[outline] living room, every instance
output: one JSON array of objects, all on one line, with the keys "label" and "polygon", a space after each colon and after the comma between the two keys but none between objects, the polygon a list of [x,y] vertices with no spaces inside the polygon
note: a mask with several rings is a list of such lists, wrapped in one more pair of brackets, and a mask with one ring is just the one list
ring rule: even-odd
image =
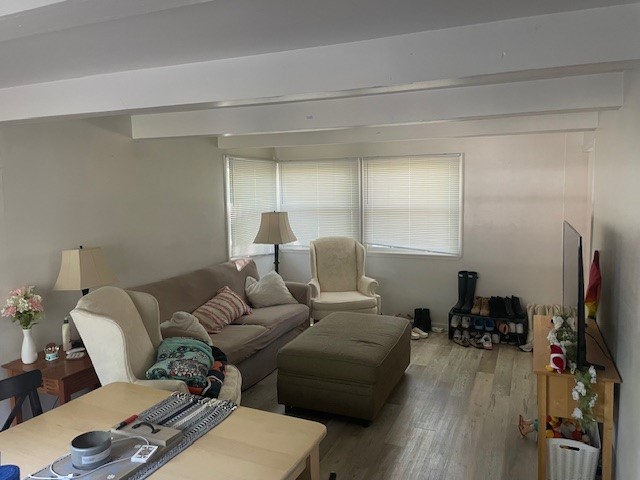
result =
[{"label": "living room", "polygon": [[[490,15],[473,26],[439,25],[440,30],[388,33],[373,40],[347,37],[319,52],[312,40],[288,51],[243,57],[245,65],[199,58],[196,66],[219,74],[244,68],[262,73],[242,89],[226,76],[209,89],[156,86],[142,95],[143,75],[158,75],[152,66],[105,76],[97,63],[78,73],[71,64],[69,76],[59,71],[68,58],[21,83],[8,75],[0,91],[0,153],[2,189],[0,284],[4,293],[23,284],[35,285],[44,298],[47,317],[33,331],[39,349],[50,341],[59,341],[62,320],[75,305],[80,293],[53,291],[62,250],[83,245],[101,247],[122,288],[153,281],[228,260],[224,156],[291,160],[462,153],[464,166],[462,256],[451,258],[370,253],[367,257],[367,274],[380,282],[383,314],[409,313],[416,307],[430,307],[434,326],[446,326],[448,310],[456,302],[456,273],[460,270],[479,271],[478,295],[519,295],[525,303],[561,303],[561,227],[563,218],[582,228],[587,251],[600,250],[604,281],[598,320],[625,383],[619,390],[615,442],[616,479],[634,478],[640,466],[632,449],[639,437],[634,406],[640,399],[640,388],[634,378],[634,341],[640,334],[635,319],[640,314],[637,287],[640,269],[637,236],[640,222],[632,207],[640,200],[634,180],[639,178],[637,131],[640,125],[639,19],[639,5],[606,6],[615,2],[593,2],[593,10],[527,12],[504,17]],[[322,105],[323,99],[295,95],[333,92],[335,103],[350,90],[421,83],[416,102],[396,102],[392,109],[374,99],[398,93],[368,91],[366,109]],[[308,252],[282,248],[280,272],[286,280],[306,282],[310,279]],[[0,323],[0,360],[4,363],[20,356],[21,331],[7,321]],[[406,51],[420,56],[414,72],[406,59],[377,70],[375,64],[389,59],[365,54],[393,46],[393,41],[405,42]],[[258,67],[262,61],[271,59],[279,66],[319,62],[314,72],[299,76]],[[361,55],[359,66],[341,76],[326,73],[354,55]],[[228,100],[232,107],[207,110],[175,112],[178,105],[204,106]],[[450,42],[461,34],[463,46],[450,45],[440,58],[434,46]],[[271,269],[272,256],[256,257],[262,275]],[[15,51],[8,41],[0,43],[4,65]],[[357,54],[336,44],[361,40]],[[472,51],[468,36],[489,41]],[[293,112],[294,105],[315,103],[318,107]],[[530,37],[507,36],[522,27]],[[282,97],[283,101],[269,106],[266,97]],[[444,54],[455,55],[454,65],[445,61]],[[176,69],[174,82],[187,77]],[[566,36],[559,34],[557,24],[566,26]],[[178,9],[194,2],[173,2]],[[21,37],[9,31],[6,38]],[[381,77],[395,77],[383,84]]]}]

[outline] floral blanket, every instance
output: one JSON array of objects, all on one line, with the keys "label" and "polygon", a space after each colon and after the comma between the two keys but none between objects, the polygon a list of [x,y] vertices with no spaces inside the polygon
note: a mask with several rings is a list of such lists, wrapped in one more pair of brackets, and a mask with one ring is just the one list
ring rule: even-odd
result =
[{"label": "floral blanket", "polygon": [[163,340],[158,349],[157,361],[146,373],[147,379],[173,379],[185,381],[191,393],[217,399],[224,379],[224,374],[227,363],[227,357],[219,348],[209,345],[198,339],[178,337],[173,337]]}]

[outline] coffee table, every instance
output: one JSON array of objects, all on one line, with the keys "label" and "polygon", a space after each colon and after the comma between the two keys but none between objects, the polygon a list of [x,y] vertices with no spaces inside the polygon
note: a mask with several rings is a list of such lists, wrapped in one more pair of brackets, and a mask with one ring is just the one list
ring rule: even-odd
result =
[{"label": "coffee table", "polygon": [[[197,480],[204,478],[221,478],[233,480],[319,479],[319,444],[326,434],[326,427],[319,423],[239,406],[240,407],[225,420],[149,477],[160,480],[170,479]],[[106,430],[134,413],[138,413],[167,397],[171,392],[125,383],[112,383],[73,400],[53,410],[0,433],[0,448],[3,464],[17,464],[23,477],[38,470],[51,461],[68,452],[68,446],[72,439],[83,432],[94,430]]]}]

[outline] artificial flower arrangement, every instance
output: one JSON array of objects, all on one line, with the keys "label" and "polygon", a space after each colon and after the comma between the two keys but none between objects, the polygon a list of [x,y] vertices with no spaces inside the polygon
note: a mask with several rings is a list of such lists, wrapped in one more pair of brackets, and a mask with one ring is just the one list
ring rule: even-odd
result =
[{"label": "artificial flower arrangement", "polygon": [[[560,316],[553,316],[553,326],[547,338],[550,344],[550,365],[546,366],[549,371],[556,371],[561,374],[568,366],[570,371],[574,375],[576,384],[572,391],[572,399],[579,403],[572,413],[572,417],[576,420],[580,428],[584,432],[588,431],[596,422],[593,410],[597,401],[597,396],[595,392],[596,374],[594,367],[590,366],[588,370],[578,370],[576,362],[576,351],[577,337],[574,319]],[[587,439],[582,438],[585,443],[589,443]]]},{"label": "artificial flower arrangement", "polygon": [[44,317],[44,310],[42,304],[42,300],[41,296],[34,293],[35,286],[24,286],[9,292],[9,297],[6,301],[6,306],[0,312],[1,316],[11,318],[12,322],[18,322],[21,326],[23,330],[28,330],[40,320]]}]

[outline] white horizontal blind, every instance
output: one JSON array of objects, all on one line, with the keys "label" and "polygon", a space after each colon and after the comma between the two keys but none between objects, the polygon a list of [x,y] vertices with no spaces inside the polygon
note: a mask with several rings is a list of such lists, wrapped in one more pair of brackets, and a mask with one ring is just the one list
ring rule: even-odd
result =
[{"label": "white horizontal blind", "polygon": [[288,212],[291,227],[298,241],[283,247],[309,247],[309,242],[320,237],[333,236],[345,236],[358,239],[360,231],[359,178],[359,165],[357,159],[302,161],[283,162],[279,164],[280,186],[280,210]]},{"label": "white horizontal blind", "polygon": [[451,255],[460,255],[461,193],[461,156],[430,156],[363,159],[363,240],[370,249]]},{"label": "white horizontal blind", "polygon": [[275,211],[277,206],[277,162],[269,161],[227,157],[226,167],[227,179],[227,211],[229,250],[231,258],[273,253],[273,246],[253,244],[253,241],[259,229],[262,212]]}]

